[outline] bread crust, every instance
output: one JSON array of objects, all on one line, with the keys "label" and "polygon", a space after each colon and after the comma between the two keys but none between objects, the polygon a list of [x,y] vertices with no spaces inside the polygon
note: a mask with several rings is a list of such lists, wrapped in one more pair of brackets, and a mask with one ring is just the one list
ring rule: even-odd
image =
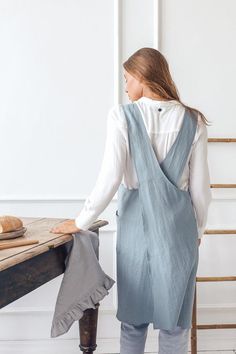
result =
[{"label": "bread crust", "polygon": [[6,232],[13,231],[22,227],[23,227],[23,222],[18,218],[14,216],[13,216],[3,215],[5,216],[0,216],[0,233],[4,233]]}]

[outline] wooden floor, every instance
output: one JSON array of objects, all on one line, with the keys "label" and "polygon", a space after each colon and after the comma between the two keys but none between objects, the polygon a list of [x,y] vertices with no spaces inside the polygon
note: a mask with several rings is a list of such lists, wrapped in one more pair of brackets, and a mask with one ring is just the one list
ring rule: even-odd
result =
[{"label": "wooden floor", "polygon": [[[224,351],[220,350],[221,351],[216,350],[218,351],[198,351],[198,354],[236,354],[236,350],[231,351],[233,350]],[[156,352],[152,353],[154,352],[145,352],[145,354],[157,354]],[[191,352],[187,352],[190,354],[191,354]]]},{"label": "wooden floor", "polygon": [[[229,350],[225,351],[219,350],[220,351],[216,350],[218,351],[198,351],[198,353],[203,354],[235,354],[236,352],[235,350]],[[191,352],[187,352],[189,353],[191,354]]]},{"label": "wooden floor", "polygon": [[[198,354],[236,354],[236,350],[232,350],[234,351],[230,350],[225,351],[219,350],[221,351],[216,350],[218,351],[198,351]],[[155,352],[146,352],[145,350],[145,354],[158,354]],[[106,353],[99,353],[102,354],[108,354]],[[191,352],[187,352],[190,354],[191,354]],[[118,354],[120,353],[115,353]]]},{"label": "wooden floor", "polygon": [[[200,350],[199,349],[198,354],[236,354],[236,350],[218,350],[210,351]],[[145,354],[158,354],[155,352],[145,352]],[[101,354],[108,354],[106,353],[98,353]],[[191,354],[190,350],[188,353]],[[115,353],[118,354],[120,353]]]},{"label": "wooden floor", "polygon": [[[216,350],[218,351],[198,351],[198,354],[236,354],[236,350],[229,350],[225,351],[219,350],[220,351]],[[145,354],[158,354],[155,352],[145,352]],[[191,354],[190,350],[188,353]]]},{"label": "wooden floor", "polygon": [[[204,351],[198,351],[198,354],[236,354],[236,350],[229,350],[223,351],[221,350],[217,351],[219,350],[213,351],[206,351],[202,350]],[[145,350],[145,354],[158,354],[155,352],[146,352]],[[106,353],[99,353],[102,354],[108,354]],[[190,350],[188,353],[191,354]],[[118,354],[120,353],[115,353]]]}]

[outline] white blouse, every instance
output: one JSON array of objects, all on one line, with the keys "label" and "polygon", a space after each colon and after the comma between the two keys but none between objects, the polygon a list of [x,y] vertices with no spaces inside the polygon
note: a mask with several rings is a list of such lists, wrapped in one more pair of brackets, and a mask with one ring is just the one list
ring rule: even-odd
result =
[{"label": "white blouse", "polygon": [[[86,231],[108,205],[117,191],[121,182],[129,189],[138,188],[138,181],[132,157],[129,152],[127,125],[121,105],[117,104],[110,109],[108,114],[105,150],[102,163],[95,186],[87,198],[81,211],[75,219],[75,223],[78,228]],[[207,142],[208,138],[207,127],[202,121],[199,114],[198,121],[198,125],[185,168],[179,182],[179,187],[185,190],[189,190],[197,222],[198,230],[198,239],[203,236],[207,220],[208,208],[212,198],[207,157]],[[185,109],[182,104],[175,100],[165,101],[155,100],[144,96],[139,99],[132,102],[138,104],[149,136],[155,153],[159,162],[163,160],[175,140],[182,123]],[[160,112],[157,108],[161,108]]]}]

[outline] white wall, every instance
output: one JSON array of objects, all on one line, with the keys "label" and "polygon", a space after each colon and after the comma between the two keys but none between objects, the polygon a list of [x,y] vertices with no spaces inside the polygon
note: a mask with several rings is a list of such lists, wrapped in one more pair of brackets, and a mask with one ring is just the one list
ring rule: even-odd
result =
[{"label": "white wall", "polygon": [[[236,32],[234,17],[236,6],[234,1],[207,0],[203,1],[171,0],[160,1],[128,0],[79,1],[71,0],[28,0],[14,1],[0,0],[0,125],[1,137],[0,144],[2,172],[0,176],[0,214],[10,214],[22,216],[75,217],[82,207],[85,198],[93,188],[103,155],[107,114],[110,107],[117,102],[128,102],[124,89],[122,62],[137,49],[146,46],[158,48],[166,57],[183,101],[203,111],[212,124],[208,129],[209,137],[236,137],[236,126],[233,109],[236,49],[234,40]],[[50,327],[56,298],[62,275],[31,293],[0,310],[0,351],[31,352],[33,347],[38,352],[73,352],[77,347],[78,330],[76,322],[67,334],[57,339],[50,339]],[[236,287],[232,282],[198,284],[198,323],[212,323],[235,322]],[[205,235],[200,248],[200,258],[198,276],[213,275],[236,275],[236,264],[234,254],[236,239],[234,235]],[[115,318],[116,308],[116,285],[101,303],[99,311],[98,336],[98,352],[119,352],[119,321]],[[209,160],[211,183],[232,183],[236,181],[235,156],[235,144],[209,143]],[[235,189],[213,191],[214,198],[209,211],[208,228],[236,228],[235,215]],[[115,279],[115,226],[116,197],[100,216],[110,223],[100,231],[100,262],[104,270]],[[236,346],[235,331],[199,331],[199,349],[218,349]],[[146,350],[157,351],[157,332],[150,326]]]}]

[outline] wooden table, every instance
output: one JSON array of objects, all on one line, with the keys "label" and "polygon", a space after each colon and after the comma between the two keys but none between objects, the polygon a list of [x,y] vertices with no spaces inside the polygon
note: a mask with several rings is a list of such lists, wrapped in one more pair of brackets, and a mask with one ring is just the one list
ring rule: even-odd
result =
[{"label": "wooden table", "polygon": [[[8,241],[14,241],[22,239],[37,239],[40,243],[24,246],[16,247],[0,250],[0,309],[12,302],[27,294],[49,281],[65,272],[65,266],[64,262],[71,244],[72,246],[73,238],[71,234],[54,234],[49,231],[54,225],[69,219],[47,218],[40,218],[20,217],[24,225],[27,229],[26,233],[22,236]],[[79,347],[82,352],[92,354],[95,350],[97,346],[96,342],[98,310],[99,302],[94,309],[88,309],[84,311],[84,315],[79,321],[79,326],[80,342]],[[88,229],[95,232],[99,235],[99,228],[109,223],[103,220],[98,220]]]}]

